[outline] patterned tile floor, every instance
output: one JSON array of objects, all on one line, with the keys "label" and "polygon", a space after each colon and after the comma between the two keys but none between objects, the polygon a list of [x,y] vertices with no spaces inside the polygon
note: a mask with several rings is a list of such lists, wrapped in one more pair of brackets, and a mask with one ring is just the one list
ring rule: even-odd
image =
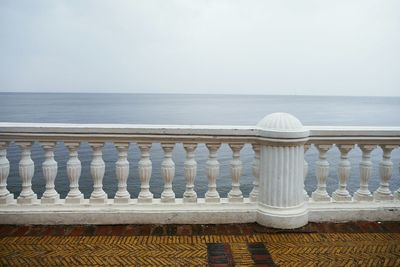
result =
[{"label": "patterned tile floor", "polygon": [[4,225],[0,226],[0,266],[212,266],[216,267],[231,266],[400,266],[400,222],[357,222],[336,224],[330,223],[319,224],[311,223],[296,230],[280,230],[268,228],[255,224],[205,225],[163,225],[65,226],[20,226]]}]

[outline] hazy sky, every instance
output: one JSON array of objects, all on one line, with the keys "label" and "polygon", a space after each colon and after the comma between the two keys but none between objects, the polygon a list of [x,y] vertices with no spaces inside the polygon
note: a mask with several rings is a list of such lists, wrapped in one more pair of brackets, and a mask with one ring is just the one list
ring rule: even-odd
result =
[{"label": "hazy sky", "polygon": [[366,95],[400,95],[400,0],[395,0],[225,0],[175,0],[112,1],[92,0],[44,1],[0,0],[0,91],[109,92],[277,94]]}]

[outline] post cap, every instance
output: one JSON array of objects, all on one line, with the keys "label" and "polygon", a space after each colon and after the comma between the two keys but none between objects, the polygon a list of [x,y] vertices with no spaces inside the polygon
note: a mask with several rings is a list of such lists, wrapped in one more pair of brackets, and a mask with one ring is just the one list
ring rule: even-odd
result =
[{"label": "post cap", "polygon": [[279,112],[277,113],[273,113],[266,116],[261,120],[259,122],[257,125],[260,131],[260,134],[265,137],[276,138],[304,138],[309,136],[309,132],[296,117],[288,113]]}]

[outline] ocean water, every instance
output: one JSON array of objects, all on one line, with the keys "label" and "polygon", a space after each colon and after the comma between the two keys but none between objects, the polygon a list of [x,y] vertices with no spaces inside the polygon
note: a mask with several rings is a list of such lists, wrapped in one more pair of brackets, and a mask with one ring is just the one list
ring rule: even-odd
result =
[{"label": "ocean water", "polygon": [[[66,123],[121,123],[144,124],[198,124],[221,125],[254,125],[266,115],[273,112],[288,112],[300,119],[304,125],[342,125],[365,126],[400,126],[400,97],[331,97],[309,96],[268,96],[226,95],[181,95],[159,94],[86,94],[64,93],[0,93],[0,122],[43,122]],[[117,152],[112,144],[106,144],[103,150],[103,158],[106,164],[106,173],[103,181],[104,189],[111,198],[117,190],[117,182],[115,176],[115,163],[117,159]],[[226,197],[231,187],[229,164],[231,153],[227,145],[223,144],[219,152],[219,159],[221,166],[221,173],[217,180],[217,188],[222,197]],[[79,157],[82,163],[82,174],[80,180],[80,188],[87,199],[90,195],[93,184],[90,172],[91,150],[87,143],[82,143],[79,152]],[[68,154],[61,141],[56,146],[55,157],[59,167],[55,185],[62,198],[68,193],[68,181],[66,173],[66,165]],[[155,197],[160,197],[164,185],[159,171],[163,153],[159,144],[152,144],[151,157],[153,164],[153,171],[149,186]],[[15,144],[11,144],[7,151],[11,167],[7,188],[13,193],[19,195],[21,188],[21,180],[18,174],[18,164],[20,157],[20,150]],[[128,156],[130,164],[130,172],[128,180],[128,191],[136,198],[140,190],[140,183],[137,167],[139,159],[139,151],[133,140]],[[253,179],[251,172],[251,165],[254,155],[249,144],[240,152],[243,163],[243,174],[241,178],[241,189],[246,197],[251,192]],[[203,197],[207,189],[207,178],[205,174],[205,164],[208,154],[204,144],[200,144],[196,152],[198,167],[195,188],[199,197]],[[176,172],[173,187],[177,197],[182,197],[185,187],[185,182],[183,173],[184,151],[181,144],[177,144],[173,153],[173,159],[176,165]],[[32,151],[32,157],[35,163],[35,174],[32,182],[34,191],[41,196],[45,188],[45,183],[40,166],[44,160],[43,151],[39,144],[34,144]],[[327,189],[330,194],[338,187],[337,168],[339,153],[337,148],[333,147],[328,153],[328,159],[331,165],[329,177],[327,181]],[[349,153],[352,166],[348,187],[350,192],[357,191],[359,184],[359,172],[360,150],[356,148]],[[315,148],[311,148],[306,155],[306,159],[309,163],[309,172],[305,182],[307,191],[310,193],[316,189],[315,164],[318,155]],[[383,153],[379,147],[372,153],[373,169],[373,177],[370,182],[370,190],[374,191],[379,185],[379,174],[378,165]],[[399,167],[400,163],[400,149],[396,149],[392,154],[394,170],[390,185],[391,191],[400,187]]]}]

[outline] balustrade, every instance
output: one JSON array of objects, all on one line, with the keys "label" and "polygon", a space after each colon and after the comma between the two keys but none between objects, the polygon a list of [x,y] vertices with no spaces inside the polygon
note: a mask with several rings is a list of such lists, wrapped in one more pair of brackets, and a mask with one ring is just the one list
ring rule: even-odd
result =
[{"label": "balustrade", "polygon": [[[119,128],[115,126],[85,129],[74,126],[63,127],[50,125],[35,127],[8,125],[0,122],[0,218],[3,223],[48,223],[40,219],[56,223],[95,223],[95,219],[110,223],[150,222],[159,223],[249,222],[256,221],[264,225],[282,228],[298,227],[310,221],[395,218],[400,215],[400,188],[391,186],[392,182],[398,183],[400,168],[397,156],[392,158],[400,143],[400,129],[342,129],[318,127],[303,127],[297,118],[274,116],[279,122],[262,121],[255,127],[159,127],[137,128],[126,126]],[[103,183],[106,167],[103,157],[103,148],[106,142],[113,142],[117,156],[114,181],[117,185],[114,199],[107,198],[115,192],[103,191]],[[89,199],[85,199],[79,187],[82,170],[79,150],[81,142],[90,143],[92,158],[89,166],[93,187]],[[13,141],[20,150],[19,168],[22,190],[15,198],[7,186],[11,166],[19,162],[11,162],[6,152]],[[31,149],[35,142],[41,146],[44,152],[44,161],[39,163],[44,177],[36,177],[45,181],[44,192],[39,201],[32,187],[32,181],[35,174],[35,164],[31,157]],[[221,189],[216,185],[226,174],[220,174],[219,152],[222,144],[224,157],[232,155],[227,169],[223,168],[222,172],[230,171],[231,188],[225,197],[220,197]],[[351,174],[350,154],[352,159],[360,149],[359,176],[351,178],[358,179],[359,186],[353,195],[347,185]],[[156,162],[160,175],[152,176],[153,164],[150,153],[153,144],[160,144],[163,152],[162,162]],[[55,181],[64,178],[57,174],[66,171],[70,187],[65,199],[61,198],[55,187]],[[130,173],[129,146],[135,146],[139,149],[140,157],[137,163],[138,177]],[[55,161],[56,142],[63,142],[69,156],[65,167]],[[316,190],[309,197],[303,186],[309,172],[315,171]],[[335,177],[329,177],[330,165],[337,166],[333,159],[328,157],[328,153],[334,144],[340,154]],[[185,186],[176,198],[174,180],[176,168],[184,166],[177,174],[183,173]],[[378,145],[383,153],[377,170],[379,177],[373,177],[373,159],[370,155]],[[154,199],[150,185],[152,178],[164,182],[160,198]],[[140,189],[137,197],[130,194],[127,187],[129,179],[140,179]],[[197,147],[204,144],[207,149],[208,157],[204,162],[196,159]],[[176,144],[182,144],[185,154],[184,158],[176,158],[176,167],[172,155]],[[243,147],[253,150],[254,154],[251,165],[240,156]],[[309,149],[312,144],[317,150],[317,160],[307,162],[304,155],[309,151],[309,158],[315,154]],[[247,169],[252,171],[252,181],[247,181],[246,188],[243,192],[242,174],[248,178]],[[368,184],[375,178],[379,178],[379,186],[372,194]],[[195,192],[195,184],[206,182],[208,187],[202,192]],[[338,188],[327,187],[327,182],[337,178]],[[52,221],[50,214],[63,214]],[[19,212],[28,213],[27,217],[18,217]],[[105,218],[97,217],[92,214],[105,214]],[[92,215],[85,216],[87,207]],[[225,145],[229,146],[230,152],[224,151]],[[205,192],[204,197],[197,197]]]}]

